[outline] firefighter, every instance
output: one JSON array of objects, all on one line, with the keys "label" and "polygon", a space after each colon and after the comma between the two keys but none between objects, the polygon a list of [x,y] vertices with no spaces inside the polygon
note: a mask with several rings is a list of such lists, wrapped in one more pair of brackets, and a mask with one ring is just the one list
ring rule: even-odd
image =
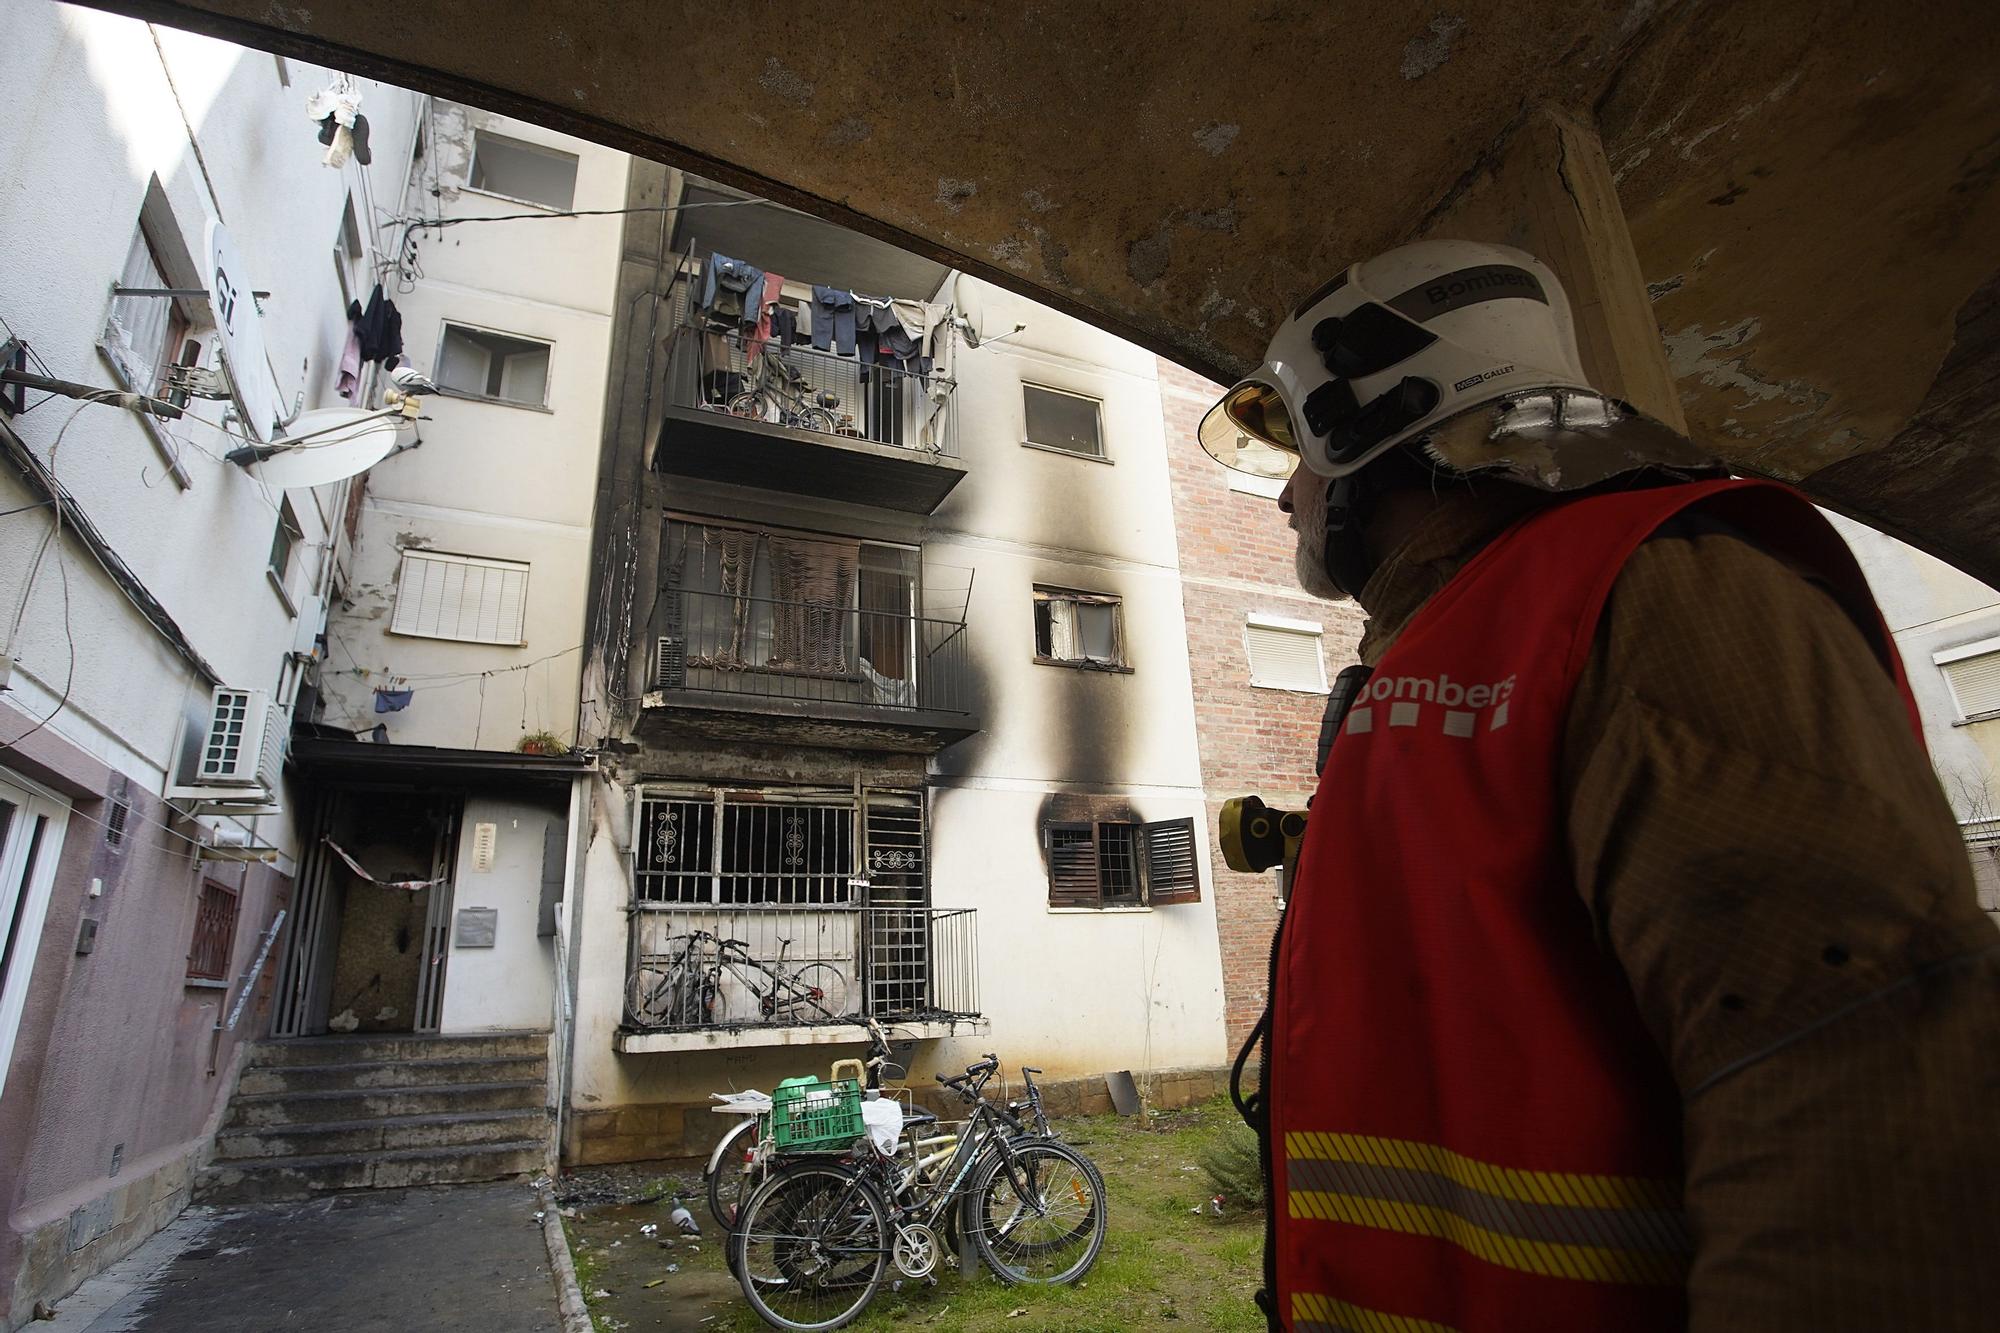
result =
[{"label": "firefighter", "polygon": [[1290,478],[1280,500],[1299,536],[1299,577],[1313,594],[1356,599],[1369,617],[1359,654],[1373,672],[1352,694],[1323,771],[1274,954],[1261,1083],[1246,1112],[1263,1136],[1271,1184],[1264,1306],[1274,1329],[1503,1333],[1994,1328],[2000,1313],[2000,936],[1977,904],[1965,847],[1926,758],[1896,649],[1844,544],[1810,504],[1784,486],[1732,480],[1678,433],[1592,388],[1582,371],[1566,295],[1547,266],[1507,247],[1434,240],[1350,266],[1290,313],[1259,370],[1230,389],[1201,425],[1203,446],[1231,467]]}]

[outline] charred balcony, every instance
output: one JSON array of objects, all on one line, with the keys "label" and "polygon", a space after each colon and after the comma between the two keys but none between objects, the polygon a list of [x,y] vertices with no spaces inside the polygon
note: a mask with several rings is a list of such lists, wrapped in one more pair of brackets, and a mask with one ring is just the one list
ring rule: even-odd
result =
[{"label": "charred balcony", "polygon": [[966,624],[808,599],[786,600],[665,587],[646,666],[648,685],[636,729],[641,738],[665,744],[704,739],[760,741],[792,745],[931,753],[980,729],[972,711]]},{"label": "charred balcony", "polygon": [[666,396],[651,466],[661,474],[793,493],[913,513],[932,513],[966,473],[956,463],[955,382],[948,377],[814,349],[810,344],[764,339],[742,332],[718,332],[682,322],[668,349]]}]

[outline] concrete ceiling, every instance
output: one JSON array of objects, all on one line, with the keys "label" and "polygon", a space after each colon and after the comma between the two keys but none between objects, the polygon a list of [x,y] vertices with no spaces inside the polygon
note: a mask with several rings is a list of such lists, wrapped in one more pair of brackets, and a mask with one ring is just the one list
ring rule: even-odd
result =
[{"label": "concrete ceiling", "polygon": [[2000,582],[2000,9],[1989,2],[1927,4],[1532,0],[1146,5],[1125,0],[878,6],[571,0],[494,23],[495,5],[394,0],[103,0],[105,7],[320,61],[540,121],[788,203],[1000,281],[1226,380],[1257,359],[1278,314],[1339,265],[1420,231],[1539,102],[1559,103],[1598,121],[1693,433],[1742,469],[1797,481],[1819,498]]}]

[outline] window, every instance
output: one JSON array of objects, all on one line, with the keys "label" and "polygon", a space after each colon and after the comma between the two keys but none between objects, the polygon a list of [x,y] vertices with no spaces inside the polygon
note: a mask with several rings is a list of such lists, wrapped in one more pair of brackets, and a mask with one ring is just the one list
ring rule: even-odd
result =
[{"label": "window", "polygon": [[[146,296],[113,296],[101,345],[129,390],[157,396],[163,388],[166,370],[180,354],[192,325],[180,299]],[[158,289],[172,286],[157,250],[142,224],[135,229],[118,285],[129,288]]]},{"label": "window", "polygon": [[0,1089],[4,1084],[35,961],[69,814],[67,802],[0,769]]},{"label": "window", "polygon": [[1023,386],[1026,423],[1026,442],[1033,445],[1096,458],[1104,457],[1101,429],[1100,400],[1030,384]]},{"label": "window", "polygon": [[1273,500],[1277,499],[1287,484],[1287,478],[1262,476],[1238,471],[1233,469],[1224,469],[1229,490]]},{"label": "window", "polygon": [[481,130],[475,131],[475,152],[467,183],[472,189],[502,195],[556,210],[569,210],[574,204],[578,159],[576,155]]},{"label": "window", "polygon": [[2000,713],[2000,639],[1988,639],[1935,653],[1933,659],[1944,675],[1962,721],[1974,721]]},{"label": "window", "polygon": [[1123,822],[1051,822],[1043,830],[1049,875],[1049,906],[1053,908],[1096,908],[1126,906],[1160,906],[1200,901],[1200,886],[1193,818],[1145,823]]},{"label": "window", "polygon": [[1115,596],[1040,587],[1034,589],[1035,661],[1045,664],[1112,670],[1128,669],[1123,652],[1120,599]]},{"label": "window", "polygon": [[402,558],[391,632],[413,636],[509,645],[524,644],[525,597],[530,566],[524,563],[426,551],[406,550]]},{"label": "window", "polygon": [[855,906],[866,888],[875,900],[913,902],[923,898],[924,829],[920,796],[877,789],[866,793],[861,807],[852,792],[778,788],[741,790],[648,788],[641,793],[636,814],[634,867],[636,899],[643,904],[714,904],[736,906]]},{"label": "window", "polygon": [[661,558],[662,592],[658,605],[655,686],[742,689],[746,672],[828,678],[811,696],[906,707],[917,705],[919,553],[916,549],[819,534],[742,529],[671,519]]},{"label": "window", "polygon": [[237,891],[212,881],[204,881],[198,905],[186,976],[191,980],[227,982],[237,922],[239,899]]},{"label": "window", "polygon": [[304,534],[288,497],[280,499],[278,518],[269,557],[269,571],[281,586],[287,582],[294,548]]},{"label": "window", "polygon": [[344,305],[358,300],[363,286],[360,280],[361,267],[366,254],[351,195],[346,199],[334,248],[334,262]]},{"label": "window", "polygon": [[1246,647],[1250,670],[1250,684],[1257,687],[1317,693],[1327,693],[1322,650],[1322,628],[1318,623],[1252,614],[1246,622]]},{"label": "window", "polygon": [[547,343],[446,323],[436,364],[438,385],[454,393],[518,405],[545,407],[551,346]]}]

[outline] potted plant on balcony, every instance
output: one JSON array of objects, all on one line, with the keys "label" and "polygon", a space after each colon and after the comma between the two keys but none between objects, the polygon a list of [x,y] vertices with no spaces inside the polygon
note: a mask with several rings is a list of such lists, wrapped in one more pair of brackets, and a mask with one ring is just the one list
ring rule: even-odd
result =
[{"label": "potted plant on balcony", "polygon": [[533,755],[561,755],[568,752],[570,746],[558,735],[546,729],[525,734],[517,744],[517,752]]}]

